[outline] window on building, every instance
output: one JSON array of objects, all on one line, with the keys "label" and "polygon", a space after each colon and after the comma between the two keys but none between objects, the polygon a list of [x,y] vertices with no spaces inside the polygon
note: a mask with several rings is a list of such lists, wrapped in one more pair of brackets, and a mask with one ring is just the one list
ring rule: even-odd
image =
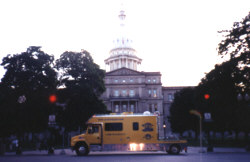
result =
[{"label": "window on building", "polygon": [[156,79],[153,79],[153,83],[156,83]]},{"label": "window on building", "polygon": [[105,123],[105,131],[122,131],[123,130],[123,126],[122,123]]},{"label": "window on building", "polygon": [[117,83],[118,83],[118,79],[115,79],[114,82]]},{"label": "window on building", "polygon": [[119,91],[118,90],[114,90],[114,96],[117,97],[119,96]]},{"label": "window on building", "polygon": [[124,83],[126,83],[126,80],[124,79],[121,81]]},{"label": "window on building", "polygon": [[153,110],[153,105],[151,104],[149,104],[149,110],[152,114]]},{"label": "window on building", "polygon": [[129,96],[132,97],[136,96],[135,95],[135,91],[134,90],[130,90],[129,92]]},{"label": "window on building", "polygon": [[157,97],[157,90],[154,89],[153,92],[153,97]]},{"label": "window on building", "polygon": [[134,104],[130,105],[130,111],[133,112],[134,112],[134,105],[132,105]]},{"label": "window on building", "polygon": [[127,90],[122,90],[122,96],[126,96],[127,94]]},{"label": "window on building", "polygon": [[119,105],[115,105],[115,112],[118,113],[119,111]]},{"label": "window on building", "polygon": [[130,82],[133,83],[135,81],[132,79],[130,79]]},{"label": "window on building", "polygon": [[148,79],[148,83],[152,82],[150,81],[152,80]]},{"label": "window on building", "polygon": [[133,130],[135,131],[139,130],[139,123],[137,122],[133,122]]},{"label": "window on building", "polygon": [[158,105],[156,104],[154,104],[154,111],[158,111]]},{"label": "window on building", "polygon": [[152,91],[150,90],[148,90],[148,96],[151,97],[152,93]]},{"label": "window on building", "polygon": [[127,105],[125,104],[123,104],[122,109],[123,112],[127,112]]},{"label": "window on building", "polygon": [[169,93],[168,96],[168,101],[170,101],[170,102],[174,100],[174,95],[171,93]]}]

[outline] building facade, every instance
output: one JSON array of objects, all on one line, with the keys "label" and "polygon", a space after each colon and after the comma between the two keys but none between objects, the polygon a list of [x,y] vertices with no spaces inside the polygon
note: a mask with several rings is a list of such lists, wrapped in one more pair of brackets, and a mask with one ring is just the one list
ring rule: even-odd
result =
[{"label": "building facade", "polygon": [[106,90],[102,96],[102,99],[107,107],[107,109],[114,113],[130,112],[137,113],[142,113],[147,111],[158,114],[159,118],[159,136],[162,137],[171,132],[170,125],[168,121],[169,111],[170,106],[174,99],[174,93],[175,93],[185,87],[163,87],[161,80],[161,72],[142,72],[137,70],[137,66],[141,64],[142,61],[143,60],[136,56],[136,50],[132,46],[132,40],[126,37],[126,33],[124,31],[125,25],[124,21],[126,16],[124,12],[125,11],[121,11],[119,17],[121,21],[120,28],[121,26],[121,34],[113,41],[114,45],[114,48],[110,50],[110,56],[104,61],[108,67],[105,77],[105,82]]}]

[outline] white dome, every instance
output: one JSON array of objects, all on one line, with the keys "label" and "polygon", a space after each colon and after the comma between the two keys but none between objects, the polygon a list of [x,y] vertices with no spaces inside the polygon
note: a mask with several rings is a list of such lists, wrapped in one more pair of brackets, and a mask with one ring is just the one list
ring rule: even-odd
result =
[{"label": "white dome", "polygon": [[109,66],[111,71],[121,68],[125,67],[130,69],[137,70],[137,66],[139,63],[140,65],[142,60],[136,56],[136,52],[132,47],[132,40],[127,37],[128,34],[127,34],[124,21],[126,16],[124,13],[124,11],[121,11],[119,17],[121,21],[119,33],[117,34],[117,38],[113,40],[113,47],[110,51],[110,56],[109,58],[105,60],[105,64]]}]

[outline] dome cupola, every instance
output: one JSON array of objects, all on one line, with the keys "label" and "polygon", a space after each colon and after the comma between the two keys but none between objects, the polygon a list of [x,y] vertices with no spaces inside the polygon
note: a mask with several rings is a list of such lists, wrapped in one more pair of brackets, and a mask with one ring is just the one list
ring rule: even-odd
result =
[{"label": "dome cupola", "polygon": [[140,64],[141,64],[142,59],[138,58],[136,55],[136,51],[133,49],[132,44],[132,40],[128,38],[126,33],[125,30],[125,20],[126,16],[124,11],[122,10],[121,10],[119,15],[120,23],[119,36],[114,40],[113,41],[113,47],[110,51],[110,57],[105,60],[105,64],[109,66],[111,71],[124,67],[134,70],[137,70],[137,65]]}]

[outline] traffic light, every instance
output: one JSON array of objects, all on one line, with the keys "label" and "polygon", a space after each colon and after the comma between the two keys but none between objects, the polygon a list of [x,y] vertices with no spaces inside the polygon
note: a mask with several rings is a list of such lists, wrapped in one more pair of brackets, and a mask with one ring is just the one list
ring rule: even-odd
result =
[{"label": "traffic light", "polygon": [[53,94],[49,96],[49,100],[51,103],[55,103],[57,100],[57,99],[56,95]]},{"label": "traffic light", "polygon": [[209,94],[204,94],[204,99],[207,100],[211,97],[210,96]]}]

